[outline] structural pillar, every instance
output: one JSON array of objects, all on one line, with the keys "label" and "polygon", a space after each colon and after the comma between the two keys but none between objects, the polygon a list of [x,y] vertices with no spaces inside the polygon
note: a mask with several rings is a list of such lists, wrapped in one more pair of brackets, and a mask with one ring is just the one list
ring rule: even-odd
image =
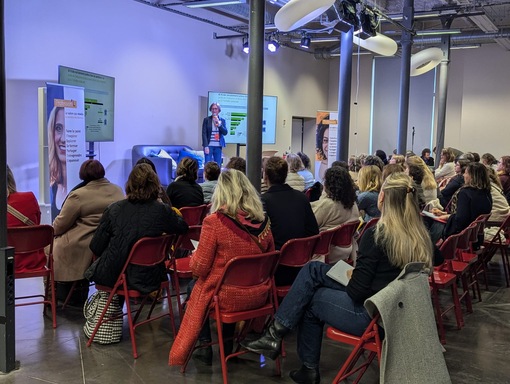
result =
[{"label": "structural pillar", "polygon": [[435,153],[436,159],[436,169],[439,164],[439,160],[441,152],[444,147],[445,129],[447,98],[448,71],[450,60],[449,58],[450,54],[450,44],[451,40],[449,35],[444,35],[441,39],[441,48],[443,53],[443,57],[439,67],[439,80],[437,96],[438,104],[437,119],[436,142],[436,149]]},{"label": "structural pillar", "polygon": [[339,84],[338,107],[338,120],[336,160],[340,160],[347,161],[349,157],[349,142],[350,120],[351,98],[352,66],[353,31],[355,28],[351,26],[348,32],[341,32],[340,62]]},{"label": "structural pillar", "polygon": [[249,60],[248,83],[248,106],[247,111],[248,115],[247,138],[247,176],[256,189],[260,191],[261,182],[262,148],[263,97],[264,71],[264,50],[265,40],[264,36],[265,0],[250,0],[250,7],[249,32]]},{"label": "structural pillar", "polygon": [[402,47],[401,66],[400,89],[399,112],[398,134],[397,143],[397,153],[401,154],[405,154],[407,150],[407,139],[408,121],[409,105],[410,83],[410,67],[411,53],[413,41],[412,35],[409,31],[413,30],[414,7],[414,0],[405,0],[403,11],[403,17],[402,24],[407,28],[402,31],[402,36],[401,43]]}]

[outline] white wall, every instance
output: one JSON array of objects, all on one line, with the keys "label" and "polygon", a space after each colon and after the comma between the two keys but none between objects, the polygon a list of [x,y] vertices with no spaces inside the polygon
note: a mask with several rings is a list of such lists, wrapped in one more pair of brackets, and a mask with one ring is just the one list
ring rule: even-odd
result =
[{"label": "white wall", "polygon": [[[130,0],[23,0],[5,0],[5,37],[7,92],[7,160],[12,167],[21,189],[32,190],[38,195],[37,88],[47,81],[56,81],[59,64],[116,77],[115,142],[99,144],[99,159],[107,168],[107,177],[123,186],[131,167],[131,147],[136,144],[187,144],[193,147],[200,147],[200,123],[206,112],[205,99],[209,90],[236,92],[247,92],[248,57],[241,52],[241,40],[212,39],[213,31],[225,36],[229,31],[173,14]],[[495,45],[488,45],[479,49],[453,51],[450,71],[445,145],[482,153],[491,152],[495,155],[509,154],[507,139],[509,130],[510,80],[507,70],[510,66],[510,54]],[[312,55],[282,47],[277,54],[265,56],[264,93],[278,96],[277,143],[263,148],[284,151],[291,146],[292,116],[314,117],[317,110],[338,110],[339,59],[318,62]],[[372,56],[361,56],[353,59],[350,141],[350,153],[368,152],[371,100]],[[222,23],[221,17],[208,12],[208,18]],[[225,152],[231,157],[236,151],[232,144]],[[353,105],[358,92],[358,106]]]},{"label": "white wall", "polygon": [[[229,31],[129,0],[44,0],[5,0],[5,7],[7,102],[7,160],[12,167],[21,189],[30,189],[38,194],[37,157],[37,86],[44,86],[46,81],[57,81],[59,64],[112,76],[116,78],[115,125],[115,142],[96,144],[100,160],[106,168],[108,179],[123,186],[131,167],[131,147],[136,144],[186,144],[196,148],[201,145],[200,130],[202,119],[207,112],[204,100],[209,90],[236,92],[247,92],[248,56],[241,52],[242,39],[226,40],[212,38],[214,31],[220,35],[231,34]],[[329,62],[316,62],[312,55],[289,49],[281,49],[276,55],[266,55],[264,93],[278,96],[277,144],[264,149],[284,150],[290,146],[292,115],[314,116],[316,110],[323,109],[327,103],[328,71]],[[221,17],[208,13],[210,19],[221,22]],[[235,145],[226,151],[235,152]],[[234,46],[230,55],[229,45]]]}]

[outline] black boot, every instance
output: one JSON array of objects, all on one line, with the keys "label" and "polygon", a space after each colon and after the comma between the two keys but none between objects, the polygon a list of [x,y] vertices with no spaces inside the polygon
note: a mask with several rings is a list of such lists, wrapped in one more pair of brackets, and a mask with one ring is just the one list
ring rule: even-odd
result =
[{"label": "black boot", "polygon": [[299,370],[295,370],[291,371],[289,375],[292,380],[296,383],[301,384],[320,384],[320,377],[319,368],[309,368],[303,365]]},{"label": "black boot", "polygon": [[278,322],[277,320],[273,320],[262,336],[258,339],[251,341],[244,341],[240,344],[245,348],[253,352],[261,354],[274,360],[278,357],[281,352],[281,347],[282,339],[290,330],[286,327]]}]

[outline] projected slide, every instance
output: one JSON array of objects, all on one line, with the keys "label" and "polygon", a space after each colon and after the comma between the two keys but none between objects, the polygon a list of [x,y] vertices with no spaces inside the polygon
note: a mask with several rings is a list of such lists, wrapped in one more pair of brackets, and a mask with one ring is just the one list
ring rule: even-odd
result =
[{"label": "projected slide", "polygon": [[[246,144],[247,138],[248,123],[247,118],[247,94],[209,92],[208,106],[214,102],[220,104],[221,108],[220,117],[224,118],[226,122],[228,133],[225,137],[226,144]],[[277,96],[263,96],[263,103],[262,140],[263,144],[275,144],[276,138]]]},{"label": "projected slide", "polygon": [[63,66],[59,66],[59,83],[84,87],[85,91],[85,108],[86,142],[93,142],[114,141],[114,89],[115,81],[113,77],[103,75],[76,69]]}]

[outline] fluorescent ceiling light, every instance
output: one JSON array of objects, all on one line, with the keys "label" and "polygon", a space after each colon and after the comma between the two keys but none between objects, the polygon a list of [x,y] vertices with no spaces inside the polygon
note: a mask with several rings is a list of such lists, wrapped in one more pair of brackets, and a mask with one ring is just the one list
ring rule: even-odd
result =
[{"label": "fluorescent ceiling light", "polygon": [[209,0],[197,1],[186,2],[182,4],[189,8],[198,8],[209,7],[222,6],[236,4],[245,4],[246,0]]},{"label": "fluorescent ceiling light", "polygon": [[[315,38],[310,38],[310,41],[313,43],[321,43],[334,42],[338,42],[340,41],[339,37],[328,37],[320,38],[322,37],[319,37]],[[301,43],[302,39],[296,38],[291,39],[291,41],[292,43],[299,44]]]},{"label": "fluorescent ceiling light", "polygon": [[444,35],[457,34],[458,34],[462,33],[460,29],[441,29],[435,30],[431,29],[433,30],[426,30],[416,31],[416,35],[419,36]]}]

